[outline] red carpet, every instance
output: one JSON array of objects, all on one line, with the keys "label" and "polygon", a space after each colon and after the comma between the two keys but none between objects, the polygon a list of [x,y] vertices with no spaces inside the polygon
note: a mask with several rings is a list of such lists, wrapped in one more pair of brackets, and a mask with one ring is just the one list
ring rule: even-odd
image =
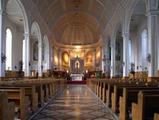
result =
[{"label": "red carpet", "polygon": [[68,79],[67,84],[86,84],[86,81],[73,81],[69,80]]}]

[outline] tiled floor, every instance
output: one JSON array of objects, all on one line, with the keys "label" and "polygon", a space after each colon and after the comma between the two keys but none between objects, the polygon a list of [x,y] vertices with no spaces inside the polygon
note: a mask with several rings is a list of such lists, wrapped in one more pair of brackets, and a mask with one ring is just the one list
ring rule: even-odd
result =
[{"label": "tiled floor", "polygon": [[101,101],[91,92],[87,86],[83,85],[71,85],[67,87],[62,95],[58,96],[55,100],[51,101],[47,107],[34,118],[31,120],[115,120],[107,108],[105,108]]}]

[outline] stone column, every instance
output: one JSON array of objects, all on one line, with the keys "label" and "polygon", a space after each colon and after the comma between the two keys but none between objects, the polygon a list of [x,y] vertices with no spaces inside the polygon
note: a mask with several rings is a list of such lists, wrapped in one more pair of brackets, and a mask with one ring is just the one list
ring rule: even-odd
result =
[{"label": "stone column", "polygon": [[39,41],[38,39],[38,49],[39,47],[38,52],[38,76],[41,77],[42,77],[43,70],[42,59],[42,44],[43,46],[42,42],[41,37]]},{"label": "stone column", "polygon": [[109,50],[110,44],[109,46],[109,41],[107,41],[105,55],[105,66],[106,76],[110,76],[110,61],[109,56],[110,58],[109,53],[112,51]]},{"label": "stone column", "polygon": [[158,31],[157,26],[158,28],[157,24],[158,20],[158,15],[154,13],[152,12],[154,11],[150,11],[147,15],[148,15],[148,41],[149,39],[148,44],[148,52],[147,59],[149,63],[148,68],[148,76],[149,78],[156,77],[157,75],[157,58],[158,46],[157,41],[158,43],[157,37]]},{"label": "stone column", "polygon": [[116,55],[116,48],[115,39],[112,39],[111,42],[111,63],[110,70],[111,68],[111,73],[110,77],[113,78],[111,77],[115,77],[116,71],[116,57],[115,59]]},{"label": "stone column", "polygon": [[100,65],[100,70],[104,71],[103,70],[103,61],[104,49],[106,47],[102,46],[100,48],[100,62],[101,60]]},{"label": "stone column", "polygon": [[129,33],[127,32],[128,33],[123,33],[123,78],[124,78],[128,77],[129,71]]},{"label": "stone column", "polygon": [[52,48],[50,44],[48,49],[49,49],[48,53],[49,51],[48,56],[48,69],[51,69],[52,57]]},{"label": "stone column", "polygon": [[53,47],[51,47],[50,55],[51,57],[51,61],[50,66],[51,64],[51,69],[53,69],[53,71],[55,67],[54,58],[54,54],[55,48]]},{"label": "stone column", "polygon": [[24,63],[25,65],[25,69],[24,74],[25,72],[25,77],[29,77],[30,75],[30,37],[29,33],[25,33],[24,35],[25,45],[25,57],[26,55]]},{"label": "stone column", "polygon": [[6,54],[5,56],[5,43],[4,45],[5,41],[4,42],[5,38],[5,31],[4,27],[5,15],[6,15],[4,11],[2,9],[1,7],[0,14],[0,77],[4,77],[5,75],[5,59],[2,58],[5,58]]},{"label": "stone column", "polygon": [[106,71],[106,46],[103,42],[102,50],[101,51],[102,55],[101,53],[101,57],[102,65],[101,63],[102,67],[101,65],[103,73],[107,72]]}]

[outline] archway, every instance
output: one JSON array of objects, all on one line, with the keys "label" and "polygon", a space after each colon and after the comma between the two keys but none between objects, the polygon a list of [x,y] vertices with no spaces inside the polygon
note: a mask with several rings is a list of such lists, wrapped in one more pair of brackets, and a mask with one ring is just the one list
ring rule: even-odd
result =
[{"label": "archway", "polygon": [[45,35],[43,39],[43,48],[42,46],[43,50],[42,49],[43,53],[42,51],[43,66],[43,70],[45,71],[49,69],[50,69],[50,49],[48,37]]},{"label": "archway", "polygon": [[148,41],[147,24],[146,8],[146,4],[145,1],[141,0],[137,1],[132,5],[131,11],[132,11],[130,15],[131,15],[130,18],[129,23],[130,21],[130,26],[129,30],[131,42],[131,46],[132,56],[130,59],[131,64],[135,65],[135,71],[147,71],[148,64],[146,59],[148,51]]},{"label": "archway", "polygon": [[123,60],[123,40],[122,33],[122,29],[121,25],[119,25],[116,33],[115,49],[116,52],[115,53],[116,67],[116,76],[121,77],[122,77],[123,73],[123,63],[124,65]]},{"label": "archway", "polygon": [[[12,62],[12,67],[11,65],[12,71],[22,71],[22,67],[24,69],[25,60],[24,62],[23,57],[23,42],[21,41],[25,40],[24,35],[24,34],[29,33],[28,24],[28,20],[26,12],[24,7],[21,1],[19,0],[8,0],[7,2],[6,0],[6,5],[5,10],[7,14],[7,16],[4,15],[3,17],[5,18],[4,27],[5,29],[10,28],[12,31],[12,42],[13,40],[11,47],[12,45],[12,54],[13,54],[10,58]],[[5,40],[4,44],[8,44]],[[4,36],[6,37],[6,34],[4,33],[5,34]],[[6,46],[8,45],[3,45]]]},{"label": "archway", "polygon": [[37,74],[35,75],[42,76],[42,68],[43,70],[42,61],[42,42],[41,31],[39,26],[37,22],[33,22],[32,26],[31,27],[31,39],[30,43],[31,47],[30,46],[31,51],[30,62],[31,71],[33,71],[35,73]]}]

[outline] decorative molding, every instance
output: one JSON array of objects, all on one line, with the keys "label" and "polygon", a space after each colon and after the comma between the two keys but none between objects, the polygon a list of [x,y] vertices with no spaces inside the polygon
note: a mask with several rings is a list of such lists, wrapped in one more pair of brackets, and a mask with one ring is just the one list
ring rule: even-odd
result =
[{"label": "decorative molding", "polygon": [[[54,46],[59,47],[62,49],[76,49],[76,46],[79,46],[77,45],[65,45],[58,43],[55,41],[54,42]],[[89,49],[96,48],[100,46],[101,46],[102,42],[101,44],[101,41],[98,42],[94,44],[86,45],[79,45],[81,48],[79,49]]]}]

